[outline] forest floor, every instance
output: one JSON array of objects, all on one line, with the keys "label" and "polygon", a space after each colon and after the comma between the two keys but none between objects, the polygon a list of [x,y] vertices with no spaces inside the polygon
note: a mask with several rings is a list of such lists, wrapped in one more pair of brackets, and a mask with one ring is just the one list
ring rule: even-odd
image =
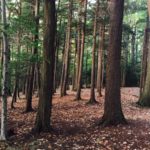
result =
[{"label": "forest floor", "polygon": [[[55,131],[51,133],[42,133],[39,135],[35,135],[29,134],[34,124],[36,112],[32,112],[27,114],[23,113],[25,106],[25,99],[19,99],[15,105],[15,109],[13,110],[10,109],[10,101],[9,99],[8,113],[8,117],[9,125],[15,129],[15,135],[10,137],[7,143],[0,143],[0,149],[17,150],[150,150],[150,109],[137,107],[135,103],[138,100],[139,90],[138,88],[122,88],[122,103],[123,111],[128,122],[128,125],[119,125],[116,127],[108,127],[104,128],[96,125],[96,124],[100,119],[103,114],[103,109],[104,97],[97,97],[98,105],[86,105],[86,103],[90,97],[90,93],[89,89],[82,90],[82,96],[83,100],[78,102],[74,100],[75,96],[75,92],[69,91],[67,96],[60,98],[58,93],[55,94],[53,100],[52,121],[52,125]],[[36,111],[37,105],[38,100],[35,96],[33,99],[33,106]]]}]

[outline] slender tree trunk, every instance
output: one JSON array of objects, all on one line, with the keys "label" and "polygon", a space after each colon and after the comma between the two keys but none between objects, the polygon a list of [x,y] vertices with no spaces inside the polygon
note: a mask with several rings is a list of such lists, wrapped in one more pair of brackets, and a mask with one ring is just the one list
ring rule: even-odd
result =
[{"label": "slender tree trunk", "polygon": [[51,128],[50,123],[51,114],[52,106],[53,85],[54,74],[54,70],[55,52],[55,40],[56,22],[56,16],[55,11],[56,13],[55,6],[55,0],[50,0],[52,1],[46,0],[44,2],[44,22],[45,26],[44,29],[44,33],[43,50],[44,48],[43,55],[43,61],[41,81],[40,92],[39,102],[38,106],[38,110],[35,123],[34,130],[34,131],[38,133],[43,131],[50,131]]},{"label": "slender tree trunk", "polygon": [[84,7],[83,5],[84,9],[83,16],[81,17],[83,17],[82,21],[83,21],[81,25],[82,25],[81,32],[81,48],[80,53],[79,64],[79,68],[77,80],[77,91],[75,100],[80,100],[81,98],[81,91],[82,77],[83,60],[84,51],[85,39],[85,30],[86,20],[87,6],[87,0],[84,0],[83,3]]},{"label": "slender tree trunk", "polygon": [[73,1],[71,0],[69,1],[69,5],[68,20],[67,30],[66,39],[65,47],[64,56],[63,69],[62,74],[61,85],[61,89],[60,93],[61,91],[60,95],[61,97],[66,95],[66,89],[67,91],[66,87],[67,89],[66,85],[67,86],[69,67],[69,55],[71,44],[70,45],[71,37],[71,31],[72,17],[72,13]]},{"label": "slender tree trunk", "polygon": [[82,12],[81,7],[82,9],[82,4],[80,3],[78,10],[78,17],[77,32],[77,45],[76,60],[76,66],[75,81],[74,90],[77,90],[77,85],[79,72],[80,60],[81,56],[80,58],[81,48],[81,32],[82,20],[81,16]]},{"label": "slender tree trunk", "polygon": [[100,122],[103,126],[107,126],[112,125],[122,124],[126,123],[126,121],[123,114],[121,106],[120,88],[121,80],[121,72],[120,68],[121,68],[120,64],[121,56],[121,50],[122,30],[123,14],[124,4],[124,0],[111,0],[107,3],[109,3],[110,25],[110,31],[109,35],[110,35],[108,51],[106,75],[106,84],[105,99],[104,110],[104,114]]},{"label": "slender tree trunk", "polygon": [[103,61],[103,54],[104,46],[105,32],[105,26],[102,24],[100,28],[99,35],[100,40],[99,38],[99,43],[98,58],[98,62],[97,77],[97,91],[100,97],[101,96],[102,96],[101,90],[102,88],[102,75]]},{"label": "slender tree trunk", "polygon": [[[31,67],[29,69],[29,78],[27,91],[27,95],[26,99],[27,97],[25,112],[29,112],[33,111],[32,105],[32,101],[33,87],[34,75],[35,69],[35,65],[37,64],[33,63]],[[39,12],[40,2],[41,1],[37,0],[35,2],[35,25],[36,23],[35,32],[36,34],[34,36],[34,41],[35,45],[33,49],[33,54],[34,56],[38,56],[38,48],[39,32]]]},{"label": "slender tree trunk", "polygon": [[8,68],[9,64],[9,56],[10,54],[8,46],[8,42],[7,33],[5,32],[7,29],[6,12],[6,2],[5,0],[1,0],[1,17],[3,28],[2,36],[3,40],[3,53],[2,58],[3,56],[3,62],[2,79],[2,101],[1,118],[1,134],[0,139],[2,140],[6,140],[7,136],[7,101],[8,91],[9,87],[8,89],[9,83],[8,84],[9,76],[9,72]]},{"label": "slender tree trunk", "polygon": [[99,9],[99,0],[97,0],[96,4],[95,15],[94,25],[93,30],[94,28],[93,35],[93,41],[92,56],[92,62],[91,77],[91,90],[90,99],[88,103],[89,104],[93,104],[97,103],[97,102],[95,98],[95,55],[96,45],[96,41],[97,27],[97,21]]}]

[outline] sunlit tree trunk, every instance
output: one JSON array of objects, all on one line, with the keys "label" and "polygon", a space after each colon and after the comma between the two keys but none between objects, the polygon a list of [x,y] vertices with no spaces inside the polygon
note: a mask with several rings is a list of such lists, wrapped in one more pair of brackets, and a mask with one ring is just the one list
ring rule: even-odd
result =
[{"label": "sunlit tree trunk", "polygon": [[140,98],[138,102],[137,103],[142,106],[146,106],[150,107],[150,91],[149,93],[150,89],[150,0],[147,1],[148,11],[148,18],[147,29],[145,31],[144,43],[143,48],[143,52],[142,69],[141,79],[140,88]]},{"label": "sunlit tree trunk", "polygon": [[9,87],[8,89],[9,83],[8,84],[9,76],[9,72],[8,68],[9,64],[9,54],[10,56],[8,45],[8,40],[6,31],[7,29],[6,12],[6,2],[5,0],[1,0],[1,17],[3,30],[2,34],[3,42],[3,53],[2,58],[3,56],[3,61],[2,78],[2,101],[1,118],[1,135],[0,139],[2,140],[6,140],[7,136],[7,101],[8,91]]}]

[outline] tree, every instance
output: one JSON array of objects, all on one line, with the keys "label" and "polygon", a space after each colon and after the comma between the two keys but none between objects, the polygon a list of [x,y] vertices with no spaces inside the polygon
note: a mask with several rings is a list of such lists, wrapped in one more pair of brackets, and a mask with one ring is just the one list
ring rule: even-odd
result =
[{"label": "tree", "polygon": [[103,60],[103,56],[104,46],[105,32],[105,25],[103,23],[100,25],[99,32],[99,42],[98,57],[98,62],[97,77],[97,91],[100,97],[101,96],[102,96],[101,90],[102,88],[102,75],[103,71],[102,73],[103,67],[103,62],[104,64]]},{"label": "tree", "polygon": [[[35,69],[36,65],[34,61],[33,63],[29,69],[29,76],[28,80],[29,80],[28,82],[27,95],[26,108],[25,112],[28,112],[33,111],[32,104],[32,95],[33,91],[34,77]],[[35,29],[34,42],[33,55],[37,57],[38,55],[38,49],[39,33],[39,12],[40,2],[41,1],[37,0],[35,2]]]},{"label": "tree", "polygon": [[104,113],[101,119],[100,124],[105,125],[103,126],[113,125],[122,124],[126,123],[126,121],[123,114],[121,106],[120,93],[120,89],[121,79],[120,70],[121,50],[122,30],[123,13],[124,5],[124,0],[110,0],[108,3],[108,9],[110,17],[110,31],[109,35],[110,35],[108,51],[107,61],[106,76],[106,87],[105,96]]},{"label": "tree", "polygon": [[66,95],[66,88],[68,77],[69,61],[69,55],[70,49],[71,43],[70,45],[71,37],[71,32],[72,16],[72,9],[73,1],[71,0],[69,1],[69,5],[68,20],[68,24],[66,34],[65,47],[63,59],[63,64],[61,82],[61,97]]},{"label": "tree", "polygon": [[81,32],[81,34],[82,35],[77,35],[80,37],[77,37],[82,39],[78,39],[78,54],[79,52],[78,56],[79,54],[78,58],[79,56],[78,63],[79,61],[78,66],[76,71],[78,71],[76,79],[77,85],[77,89],[76,98],[74,99],[79,100],[81,99],[81,86],[82,76],[83,60],[84,51],[85,39],[85,33],[86,21],[87,5],[87,0],[83,0],[82,2],[81,0],[81,5],[83,2],[83,9],[82,16],[81,29],[79,30],[82,30],[77,32],[79,32],[78,34],[80,34],[80,33]]},{"label": "tree", "polygon": [[34,131],[38,133],[44,131],[42,132],[50,131],[51,127],[50,124],[51,122],[50,121],[52,105],[53,86],[54,72],[55,53],[55,41],[56,19],[55,0],[50,0],[52,1],[46,0],[44,2],[44,32],[43,51],[43,64],[41,72],[41,82],[39,98],[38,111],[36,117],[35,125],[34,127]]},{"label": "tree", "polygon": [[93,104],[97,103],[97,102],[95,98],[95,55],[96,45],[96,41],[97,27],[97,21],[99,9],[99,0],[97,0],[96,4],[95,15],[94,25],[93,29],[94,27],[93,34],[93,40],[92,55],[92,62],[91,77],[91,92],[90,99],[88,103],[89,104]]},{"label": "tree", "polygon": [[9,54],[10,56],[8,44],[7,32],[7,28],[6,13],[6,2],[5,0],[1,0],[1,17],[3,28],[2,36],[3,38],[3,56],[2,54],[3,59],[3,63],[2,80],[2,102],[1,119],[1,140],[6,140],[7,136],[7,102],[8,90],[9,82],[8,84],[9,78]]},{"label": "tree", "polygon": [[150,91],[149,93],[150,89],[150,19],[149,21],[150,15],[150,0],[148,0],[148,15],[149,13],[148,21],[148,25],[147,23],[148,28],[145,31],[145,36],[143,48],[143,62],[142,66],[143,64],[142,75],[143,81],[141,81],[143,85],[141,86],[144,86],[140,88],[142,88],[140,95],[141,93],[140,98],[138,102],[138,104],[142,106],[146,106],[150,107]]}]

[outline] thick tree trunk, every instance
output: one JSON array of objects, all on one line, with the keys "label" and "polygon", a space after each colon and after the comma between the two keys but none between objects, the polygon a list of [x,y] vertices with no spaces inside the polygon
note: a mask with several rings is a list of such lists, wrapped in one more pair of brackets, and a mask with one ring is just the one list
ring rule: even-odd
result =
[{"label": "thick tree trunk", "polygon": [[[83,18],[82,21],[81,27],[82,25],[81,32],[81,47],[80,51],[79,66],[78,70],[77,83],[77,91],[75,100],[80,100],[81,98],[81,91],[82,77],[83,60],[84,51],[85,39],[85,31],[86,19],[87,5],[87,0],[84,0],[83,3],[84,7],[83,5],[84,10],[82,18]],[[79,52],[79,49],[78,50]]]},{"label": "thick tree trunk", "polygon": [[5,0],[1,0],[1,17],[3,28],[4,31],[2,32],[3,44],[3,56],[2,54],[3,59],[3,63],[2,78],[2,101],[1,118],[1,131],[0,140],[6,140],[7,136],[7,101],[8,91],[9,87],[8,89],[9,83],[8,84],[9,76],[9,72],[8,68],[9,64],[9,57],[10,59],[9,54],[10,56],[8,45],[8,40],[6,31],[7,29],[6,12],[6,2]]},{"label": "thick tree trunk", "polygon": [[43,45],[44,49],[43,54],[43,64],[41,72],[42,74],[41,78],[40,95],[39,99],[38,110],[35,123],[34,130],[35,132],[50,131],[51,128],[50,121],[52,106],[53,85],[54,74],[54,70],[55,52],[55,39],[56,21],[56,16],[55,11],[56,13],[55,6],[55,0],[50,0],[52,1],[46,0],[44,2],[44,25],[45,23],[44,32],[44,38]]},{"label": "thick tree trunk", "polygon": [[94,28],[93,35],[93,41],[92,56],[92,62],[91,77],[91,88],[90,99],[88,103],[89,104],[93,104],[97,103],[97,102],[95,98],[95,55],[96,45],[96,41],[97,27],[97,20],[99,9],[99,0],[97,0],[96,4],[95,15],[94,25],[93,30]]},{"label": "thick tree trunk", "polygon": [[104,114],[100,122],[103,126],[107,126],[112,125],[122,124],[126,123],[126,121],[123,114],[121,106],[120,88],[121,80],[120,68],[121,52],[122,29],[123,14],[124,4],[124,0],[110,0],[109,2],[110,24],[110,37],[109,42],[107,63],[106,76],[106,84],[105,99],[104,110]]}]

